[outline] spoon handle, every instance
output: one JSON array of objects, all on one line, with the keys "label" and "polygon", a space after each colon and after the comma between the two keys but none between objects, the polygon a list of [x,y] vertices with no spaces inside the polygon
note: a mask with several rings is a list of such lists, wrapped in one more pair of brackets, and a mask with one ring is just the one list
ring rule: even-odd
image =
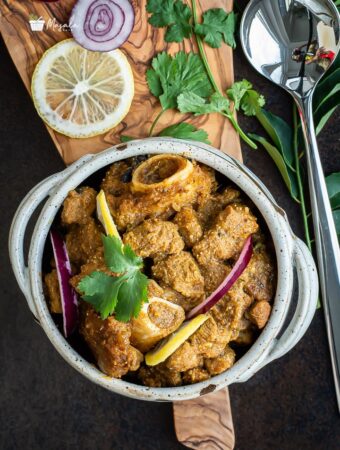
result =
[{"label": "spoon handle", "polygon": [[340,253],[338,240],[322,166],[318,149],[313,118],[312,99],[312,94],[305,98],[296,98],[296,100],[302,123],[306,146],[306,152],[311,204],[314,227],[316,247],[323,304],[328,339],[329,343],[333,374],[339,411],[340,411]]}]

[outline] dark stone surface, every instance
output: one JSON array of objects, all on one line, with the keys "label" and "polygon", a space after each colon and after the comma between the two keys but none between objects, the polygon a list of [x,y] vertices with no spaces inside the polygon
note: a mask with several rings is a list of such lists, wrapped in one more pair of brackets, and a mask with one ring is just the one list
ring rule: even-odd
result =
[{"label": "dark stone surface", "polygon": [[[2,244],[0,258],[0,287],[1,291],[0,312],[1,327],[0,412],[0,449],[41,450],[68,449],[163,450],[184,448],[176,442],[173,425],[171,404],[155,404],[132,400],[112,394],[88,381],[66,364],[54,349],[38,325],[34,323],[9,266],[7,244],[10,222],[19,203],[28,190],[45,177],[64,167],[43,124],[40,120],[1,40],[0,47],[0,147],[1,163],[0,168],[1,212],[0,240]],[[337,411],[322,311],[318,311],[306,336],[288,355],[266,367],[245,384],[230,387],[236,434],[236,449],[241,450],[310,450],[335,450],[340,448],[340,419]],[[295,232],[302,237],[302,226],[298,208],[289,197],[274,165],[263,150],[254,151],[244,148],[244,161],[267,185],[281,206],[286,209]],[[235,72],[238,78],[247,77],[266,96],[268,108],[290,120],[291,103],[287,96],[251,70],[238,49],[235,56]],[[326,174],[340,170],[339,143],[339,113],[337,113],[320,137],[319,143]],[[241,124],[248,130],[261,131],[255,120],[240,118]]]}]

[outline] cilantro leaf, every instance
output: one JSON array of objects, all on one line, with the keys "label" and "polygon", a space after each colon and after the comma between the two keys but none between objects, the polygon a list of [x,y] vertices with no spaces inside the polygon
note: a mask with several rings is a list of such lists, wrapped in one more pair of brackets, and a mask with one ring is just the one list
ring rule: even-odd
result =
[{"label": "cilantro leaf", "polygon": [[162,130],[159,134],[159,136],[172,137],[180,139],[184,139],[189,140],[198,141],[209,144],[211,143],[208,139],[208,135],[205,130],[197,129],[194,125],[184,122],[177,124],[168,127]]},{"label": "cilantro leaf", "polygon": [[114,236],[104,236],[103,234],[102,239],[104,247],[104,254],[106,266],[114,273],[122,273],[140,269],[143,265],[142,258],[138,257],[133,251],[129,245],[123,245],[120,239]]},{"label": "cilantro leaf", "polygon": [[235,37],[234,36],[236,24],[236,15],[232,12],[228,14],[222,8],[214,8],[205,12],[202,17],[204,21],[200,24],[196,24],[194,31],[197,34],[202,37],[207,44],[214,48],[220,48],[223,39],[225,43],[234,48],[236,47]]},{"label": "cilantro leaf", "polygon": [[242,109],[246,116],[251,116],[256,115],[257,111],[265,105],[265,98],[256,91],[252,89],[252,84],[248,81],[244,79],[244,80],[234,83],[231,88],[227,90],[227,95],[234,101],[234,105],[236,110]]},{"label": "cilantro leaf", "polygon": [[165,36],[165,41],[170,42],[182,42],[184,38],[189,38],[192,33],[192,28],[191,24],[192,12],[188,5],[187,5],[180,0],[148,0],[146,8],[149,13],[153,13],[148,22],[155,27],[168,27]]},{"label": "cilantro leaf", "polygon": [[183,113],[192,113],[196,115],[206,114],[214,112],[229,112],[229,107],[230,103],[228,99],[222,96],[218,93],[214,93],[211,97],[209,101],[192,92],[187,92],[182,94],[178,98],[178,106],[179,110]]},{"label": "cilantro leaf", "polygon": [[110,276],[105,273],[99,271],[95,271],[82,279],[78,285],[78,289],[86,294],[82,296],[83,300],[91,304],[97,312],[101,313],[101,318],[104,319],[114,312],[116,306],[118,301],[118,292],[123,281],[121,276],[115,278]]},{"label": "cilantro leaf", "polygon": [[203,97],[208,97],[212,91],[211,85],[199,55],[192,52],[188,53],[181,51],[172,57],[165,52],[158,54],[152,61],[152,69],[147,70],[147,81],[151,92],[160,100],[163,110],[172,109],[177,108],[177,97],[182,93],[187,92],[191,92],[195,94],[199,94]]},{"label": "cilantro leaf", "polygon": [[135,254],[130,246],[122,244],[119,238],[112,236],[103,236],[104,254],[105,262],[108,268],[114,273],[119,274],[115,276],[99,271],[95,271],[83,278],[78,284],[78,288],[83,294],[82,296],[83,300],[91,304],[100,315],[103,320],[114,313],[117,320],[126,322],[134,315],[136,318],[141,308],[142,303],[147,301],[147,291],[148,279],[140,270],[143,265],[142,259]]}]

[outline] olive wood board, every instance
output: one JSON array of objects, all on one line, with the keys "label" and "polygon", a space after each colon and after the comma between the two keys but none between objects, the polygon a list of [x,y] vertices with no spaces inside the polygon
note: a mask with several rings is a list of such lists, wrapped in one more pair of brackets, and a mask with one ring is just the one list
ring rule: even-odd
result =
[{"label": "olive wood board", "polygon": [[[121,49],[126,55],[132,67],[135,83],[135,95],[129,112],[123,121],[116,127],[103,135],[86,139],[76,139],[67,137],[46,126],[61,156],[67,165],[88,153],[97,153],[120,142],[120,135],[124,134],[138,138],[146,137],[153,121],[160,110],[159,102],[150,94],[145,77],[145,73],[153,57],[161,51],[167,51],[173,54],[180,50],[189,51],[197,51],[195,42],[187,39],[181,44],[173,43],[169,44],[164,41],[164,30],[152,28],[148,23],[145,6],[146,0],[132,0],[136,15],[134,29],[128,40]],[[56,43],[72,36],[62,25],[67,25],[69,16],[75,0],[61,0],[51,3],[38,2],[31,0],[0,0],[0,31],[14,63],[29,93],[32,74],[37,63],[45,51]],[[178,440],[188,447],[209,450],[217,449],[228,450],[234,448],[234,432],[228,390],[224,389],[194,400],[174,403],[174,414],[175,428]],[[168,110],[159,120],[156,131],[184,120],[206,130],[212,145],[241,160],[242,156],[239,137],[227,119],[218,114],[196,117],[181,114]],[[219,87],[224,90],[231,85],[234,79],[232,49],[223,43],[221,48],[217,50],[206,47],[206,53]],[[232,0],[197,0],[199,11],[221,6],[227,10],[232,10]],[[45,19],[45,28],[41,31],[31,31],[29,21],[30,13]]]},{"label": "olive wood board", "polygon": [[[187,39],[181,44],[173,43],[169,44],[164,41],[164,30],[154,28],[149,25],[145,6],[146,0],[132,0],[136,15],[134,30],[122,48],[132,66],[135,83],[135,96],[129,113],[117,127],[102,135],[85,139],[76,139],[67,137],[47,127],[65,163],[70,164],[86,153],[96,153],[120,142],[120,135],[124,134],[139,138],[147,137],[152,122],[160,110],[159,101],[150,94],[145,77],[145,72],[154,56],[162,51],[168,51],[173,54],[180,50],[197,50],[193,41]],[[0,0],[0,31],[11,56],[26,87],[30,91],[31,74],[44,51],[63,39],[71,37],[70,33],[58,28],[56,24],[67,25],[70,12],[76,0],[63,0],[47,3],[28,0]],[[168,126],[185,120],[207,131],[212,145],[223,149],[235,157],[241,157],[239,137],[227,119],[218,114],[196,117],[167,111],[158,123],[155,132],[159,131]],[[233,68],[232,49],[224,44],[217,50],[206,47],[207,55],[218,84],[224,89],[233,82]],[[233,0],[198,0],[200,11],[215,7],[231,9]],[[29,21],[30,13],[45,19],[45,28],[41,31],[31,31]],[[51,22],[54,18],[54,28]]]}]

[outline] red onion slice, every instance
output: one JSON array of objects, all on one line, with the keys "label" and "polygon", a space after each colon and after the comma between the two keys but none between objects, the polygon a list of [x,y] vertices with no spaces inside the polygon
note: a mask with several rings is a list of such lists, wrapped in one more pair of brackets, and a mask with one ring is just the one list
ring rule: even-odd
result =
[{"label": "red onion slice", "polygon": [[72,275],[71,266],[67,251],[66,245],[58,232],[51,230],[50,235],[58,277],[63,316],[63,327],[65,338],[69,337],[76,328],[78,319],[78,303],[77,294],[70,284],[69,281]]},{"label": "red onion slice", "polygon": [[74,38],[80,45],[89,50],[96,51],[110,51],[119,47],[127,40],[133,29],[135,16],[133,7],[128,0],[78,0],[72,11],[69,24]]},{"label": "red onion slice", "polygon": [[231,288],[246,268],[251,258],[253,252],[252,241],[252,236],[249,236],[246,241],[240,255],[233,268],[221,284],[213,293],[194,308],[187,314],[187,319],[191,319],[197,315],[205,313],[215,305]]}]

